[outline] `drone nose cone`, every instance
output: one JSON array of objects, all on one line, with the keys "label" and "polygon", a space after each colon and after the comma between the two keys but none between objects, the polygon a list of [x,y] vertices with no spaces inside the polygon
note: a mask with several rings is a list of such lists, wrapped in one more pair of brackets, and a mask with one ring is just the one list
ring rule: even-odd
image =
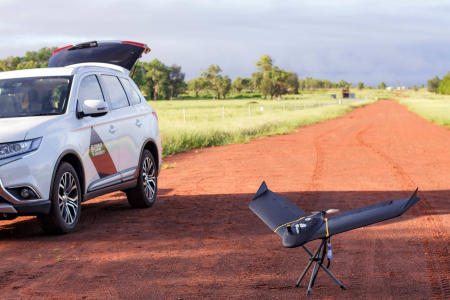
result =
[{"label": "drone nose cone", "polygon": [[306,242],[304,237],[301,235],[288,234],[283,237],[282,242],[283,246],[287,248],[294,248],[299,246],[305,243]]},{"label": "drone nose cone", "polygon": [[295,231],[288,232],[290,231],[286,231],[282,239],[282,243],[284,247],[289,248],[294,248],[299,246],[305,243],[309,235],[302,232],[301,231],[298,235]]}]

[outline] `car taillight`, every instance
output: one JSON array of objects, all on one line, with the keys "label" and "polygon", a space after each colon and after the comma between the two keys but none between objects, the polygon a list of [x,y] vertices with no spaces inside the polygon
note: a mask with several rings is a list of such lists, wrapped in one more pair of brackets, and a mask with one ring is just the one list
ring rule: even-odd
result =
[{"label": "car taillight", "polygon": [[122,41],[121,44],[128,44],[138,46],[144,48],[146,47],[146,45],[142,43],[140,43],[129,41]]},{"label": "car taillight", "polygon": [[152,114],[156,117],[156,118],[158,122],[158,117],[156,111],[153,110]]},{"label": "car taillight", "polygon": [[51,53],[54,54],[55,54],[63,50],[67,49],[71,47],[73,47],[73,45],[68,45],[70,46],[66,46],[61,48],[56,49]]}]

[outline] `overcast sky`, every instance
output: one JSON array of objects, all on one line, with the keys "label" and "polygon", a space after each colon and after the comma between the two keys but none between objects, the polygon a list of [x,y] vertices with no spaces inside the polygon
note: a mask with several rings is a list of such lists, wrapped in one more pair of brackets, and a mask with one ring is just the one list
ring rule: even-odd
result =
[{"label": "overcast sky", "polygon": [[400,81],[407,86],[426,84],[426,80],[437,75],[441,77],[450,71],[450,1],[419,0],[394,1],[313,0],[309,1],[267,0],[246,1],[242,0],[195,0],[183,1],[161,0],[127,1],[101,0],[54,1],[44,0],[0,0],[0,58],[24,55],[26,51],[37,50],[42,47],[63,46],[94,40],[128,40],[146,43],[153,50],[142,59],[146,62],[156,58],[168,65],[175,63],[182,66],[188,80],[200,75],[200,69],[217,63],[230,78],[250,76],[256,69],[254,63],[262,54],[269,54],[280,68],[296,72],[299,77],[310,77],[335,81],[342,79],[355,83],[361,81],[368,85],[377,85],[382,81],[394,86]]}]

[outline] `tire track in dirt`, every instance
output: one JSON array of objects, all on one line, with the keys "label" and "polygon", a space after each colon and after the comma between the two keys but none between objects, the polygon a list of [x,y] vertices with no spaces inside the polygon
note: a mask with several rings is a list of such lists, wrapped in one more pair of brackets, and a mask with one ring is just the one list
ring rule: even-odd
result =
[{"label": "tire track in dirt", "polygon": [[[300,207],[305,207],[306,203],[311,200],[315,203],[319,202],[320,196],[319,190],[320,186],[319,180],[324,176],[323,172],[324,166],[324,156],[320,142],[322,138],[328,135],[333,132],[338,130],[346,126],[346,124],[344,124],[322,133],[318,135],[313,139],[313,143],[315,155],[315,160],[313,172],[312,172],[309,183],[302,196],[299,203]],[[316,193],[310,193],[314,191]]]},{"label": "tire track in dirt", "polygon": [[[432,236],[433,242],[430,243],[429,239],[424,232],[420,231],[421,241],[428,254],[426,255],[427,267],[427,274],[431,283],[433,297],[436,299],[450,299],[450,260],[448,246],[442,243],[442,241],[450,241],[450,237],[445,231],[441,230],[443,223],[438,219],[433,216],[437,214],[434,209],[430,204],[423,193],[419,192],[419,196],[421,199],[418,203],[418,209],[411,210],[416,217],[423,216],[428,224],[427,228],[431,231],[426,233]],[[414,181],[395,160],[385,153],[373,147],[364,141],[362,137],[364,133],[372,127],[374,123],[372,122],[365,128],[356,134],[356,139],[361,145],[366,147],[383,159],[390,166],[395,176],[401,183],[403,193],[405,197],[410,197],[410,191],[416,189],[417,185]],[[429,213],[425,215],[424,211]]]}]

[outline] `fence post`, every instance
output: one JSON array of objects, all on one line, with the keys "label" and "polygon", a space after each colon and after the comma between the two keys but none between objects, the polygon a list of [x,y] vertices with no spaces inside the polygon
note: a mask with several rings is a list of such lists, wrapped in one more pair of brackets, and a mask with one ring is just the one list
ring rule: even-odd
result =
[{"label": "fence post", "polygon": [[224,105],[222,111],[223,121],[224,119]]},{"label": "fence post", "polygon": [[184,124],[186,124],[186,117],[185,112],[185,108],[183,108],[183,114]]}]

